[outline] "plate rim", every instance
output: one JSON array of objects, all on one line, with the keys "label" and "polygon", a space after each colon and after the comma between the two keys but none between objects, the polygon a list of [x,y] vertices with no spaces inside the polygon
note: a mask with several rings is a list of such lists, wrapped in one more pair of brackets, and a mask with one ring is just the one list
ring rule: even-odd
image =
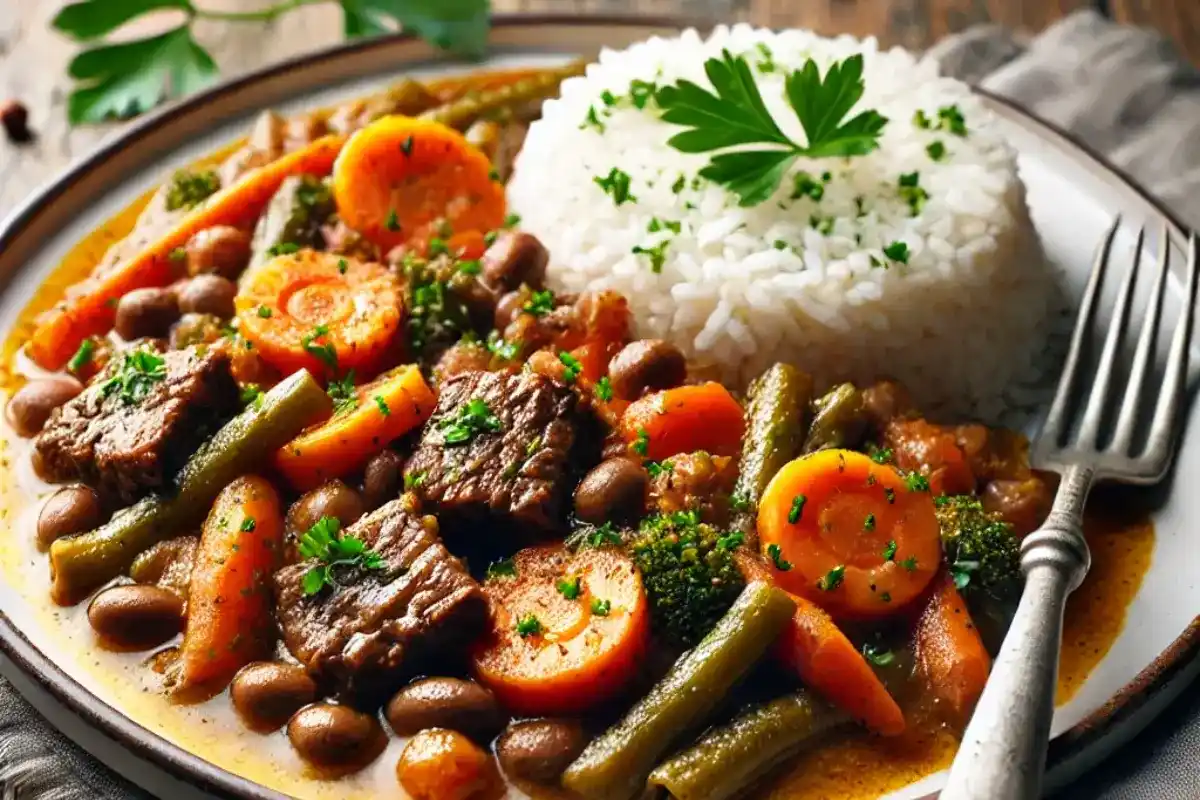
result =
[{"label": "plate rim", "polygon": [[[213,764],[138,723],[88,689],[42,652],[4,612],[0,609],[0,661],[6,660],[85,724],[130,750],[131,755],[218,797],[242,800],[285,800],[288,796]],[[1183,690],[1200,665],[1200,618],[1199,614],[1166,649],[1100,707],[1049,743],[1047,785],[1070,778],[1071,765],[1094,760],[1110,738],[1120,738],[1113,748],[1136,736],[1165,705],[1164,697]],[[0,222],[0,252],[43,210],[56,201],[109,156],[130,147],[171,120],[289,71],[417,40],[414,34],[399,33],[341,43],[292,57],[227,80],[151,112],[103,142],[42,184]],[[1173,239],[1183,243],[1190,232],[1180,218],[1130,176],[1079,138],[1038,117],[1011,100],[977,85],[972,89],[1087,172],[1124,192],[1130,192],[1166,223]],[[516,14],[493,15],[490,29],[557,26],[584,28],[609,27],[652,29],[711,28],[714,21],[676,16],[611,14]]]}]

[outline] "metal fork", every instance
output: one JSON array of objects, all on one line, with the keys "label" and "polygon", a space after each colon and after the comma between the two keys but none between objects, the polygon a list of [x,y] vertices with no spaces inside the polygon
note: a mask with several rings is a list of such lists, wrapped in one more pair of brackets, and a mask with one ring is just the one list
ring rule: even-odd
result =
[{"label": "metal fork", "polygon": [[[1160,482],[1172,463],[1184,402],[1197,287],[1197,237],[1189,237],[1184,301],[1171,343],[1162,384],[1145,434],[1138,434],[1150,409],[1143,390],[1155,366],[1156,342],[1170,264],[1170,234],[1164,228],[1155,279],[1123,395],[1113,380],[1131,322],[1130,310],[1138,276],[1145,230],[1139,230],[1134,259],[1120,288],[1096,371],[1088,388],[1084,353],[1095,326],[1103,285],[1120,220],[1113,222],[1098,251],[1076,322],[1055,397],[1033,447],[1034,463],[1061,473],[1062,478],[1048,520],[1021,543],[1021,564],[1026,580],[1020,603],[951,769],[941,800],[1031,800],[1040,794],[1051,722],[1066,598],[1082,581],[1090,565],[1090,554],[1082,534],[1082,513],[1091,484],[1100,479],[1144,485]],[[1117,401],[1115,424],[1106,424]]]}]

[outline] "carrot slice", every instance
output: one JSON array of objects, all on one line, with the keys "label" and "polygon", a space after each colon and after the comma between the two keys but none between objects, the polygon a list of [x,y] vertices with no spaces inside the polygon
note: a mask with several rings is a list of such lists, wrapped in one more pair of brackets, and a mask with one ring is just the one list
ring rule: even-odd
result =
[{"label": "carrot slice", "polygon": [[276,467],[297,490],[306,491],[328,480],[354,471],[391,442],[423,424],[431,414],[436,398],[416,366],[404,366],[385,373],[372,382],[356,388],[352,406],[341,411],[326,421],[302,433],[278,451],[275,460]]},{"label": "carrot slice", "polygon": [[236,479],[219,494],[205,522],[190,583],[186,630],[179,652],[177,690],[185,692],[202,688],[220,690],[244,664],[270,655],[274,641],[270,577],[282,561],[283,519],[279,497],[269,481],[256,475]]},{"label": "carrot slice", "polygon": [[776,565],[777,580],[784,589],[808,598],[838,618],[872,618],[893,614],[919,596],[935,574],[941,559],[939,531],[933,500],[923,477],[903,474],[858,452],[830,449],[799,458],[784,466],[768,485],[760,503],[757,524],[762,550]]},{"label": "carrot slice", "polygon": [[625,688],[638,673],[638,664],[649,642],[649,613],[640,575],[628,557],[614,550],[583,549],[573,556],[562,546],[544,546],[519,551],[504,573],[494,568],[483,587],[492,604],[493,630],[473,655],[476,677],[493,691],[505,707],[521,715],[547,715],[577,713],[596,706]]},{"label": "carrot slice", "polygon": [[177,265],[171,257],[197,233],[220,224],[247,228],[259,217],[285,178],[298,174],[328,175],[345,137],[326,136],[247,174],[234,184],[222,190],[186,216],[156,241],[132,258],[92,276],[76,286],[64,301],[41,316],[28,344],[28,354],[41,367],[52,370],[62,368],[86,337],[105,333],[114,325],[116,301],[131,290],[168,285],[177,277]]},{"label": "carrot slice", "polygon": [[939,577],[932,595],[916,627],[915,638],[917,661],[933,694],[961,721],[969,716],[983,690],[990,668],[990,659],[979,633],[972,621],[966,605],[949,575],[944,574]]},{"label": "carrot slice", "polygon": [[[785,627],[774,649],[776,658],[799,677],[801,681],[865,724],[870,730],[885,736],[895,736],[904,732],[906,724],[902,711],[866,660],[824,610],[806,599],[788,593],[797,606],[789,626]],[[737,564],[747,582],[760,581],[776,584],[775,574],[756,556],[740,548],[735,554]]]},{"label": "carrot slice", "polygon": [[245,274],[235,302],[241,330],[263,359],[286,375],[303,368],[314,374],[330,376],[353,369],[361,375],[377,368],[393,348],[402,320],[401,285],[385,267],[308,249],[291,254],[281,255]]},{"label": "carrot slice", "polygon": [[718,455],[736,455],[740,450],[745,426],[742,408],[725,387],[715,381],[701,384],[678,387],[647,395],[630,405],[623,416],[621,426],[623,436],[637,455],[650,460],[660,460],[686,452],[706,451]]},{"label": "carrot slice", "polygon": [[396,115],[382,118],[352,135],[334,166],[333,189],[339,215],[349,226],[386,250],[411,242],[426,243],[447,225],[454,233],[494,230],[504,223],[506,204],[502,185],[493,179],[489,159],[455,130],[432,121]]}]

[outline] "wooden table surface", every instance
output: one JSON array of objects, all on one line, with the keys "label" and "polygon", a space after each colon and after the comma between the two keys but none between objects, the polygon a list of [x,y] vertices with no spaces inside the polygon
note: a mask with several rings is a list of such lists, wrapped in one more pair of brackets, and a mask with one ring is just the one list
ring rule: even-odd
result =
[{"label": "wooden table surface", "polygon": [[[1196,62],[1200,64],[1200,0],[912,0],[492,0],[495,12],[678,15],[720,21],[743,20],[778,27],[808,27],[827,34],[846,32],[861,36],[875,35],[885,43],[920,49],[957,30],[988,21],[1019,29],[1040,30],[1074,9],[1099,6],[1121,21],[1156,27],[1168,36]],[[0,218],[32,191],[117,128],[119,124],[71,129],[65,122],[65,101],[70,88],[65,69],[77,46],[51,30],[48,24],[63,3],[59,0],[0,0],[0,99],[15,98],[27,105],[37,138],[33,143],[19,148],[0,139]],[[340,37],[340,12],[334,3],[309,6],[286,14],[266,30],[262,24],[197,22],[196,35],[211,52],[227,77],[335,41]],[[198,0],[202,8],[244,9],[271,4],[266,0]]]}]

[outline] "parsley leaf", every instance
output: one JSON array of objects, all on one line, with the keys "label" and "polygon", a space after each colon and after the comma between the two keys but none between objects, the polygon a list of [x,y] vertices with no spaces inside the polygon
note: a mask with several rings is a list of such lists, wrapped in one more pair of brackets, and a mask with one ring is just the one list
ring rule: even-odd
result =
[{"label": "parsley leaf", "polygon": [[362,539],[340,533],[340,521],[335,517],[323,517],[299,538],[297,544],[299,554],[305,559],[315,559],[322,563],[308,569],[302,577],[302,590],[305,595],[317,594],[327,586],[337,586],[333,570],[338,567],[378,570],[385,568],[386,563],[381,555],[367,548]]},{"label": "parsley leaf", "polygon": [[438,47],[471,58],[478,58],[485,54],[489,24],[489,4],[487,0],[339,0],[343,11],[343,28],[347,38],[393,32],[388,23],[396,23]]},{"label": "parsley leaf", "polygon": [[530,613],[521,617],[516,624],[516,632],[523,638],[533,635],[539,635],[543,629],[539,619],[534,614]]},{"label": "parsley leaf", "polygon": [[445,445],[454,446],[467,444],[480,434],[487,432],[499,432],[503,427],[502,423],[494,414],[486,402],[479,398],[473,398],[458,409],[456,415],[444,417],[439,424]]},{"label": "parsley leaf", "polygon": [[517,576],[517,569],[515,563],[512,558],[507,558],[496,561],[489,565],[486,571],[486,578],[491,579],[508,578]]},{"label": "parsley leaf", "polygon": [[866,659],[871,663],[877,666],[884,667],[893,663],[896,657],[893,651],[871,642],[863,643],[861,652]]},{"label": "parsley leaf", "polygon": [[327,393],[334,402],[334,417],[356,409],[360,405],[354,382],[355,370],[350,370],[341,380],[330,379],[327,389]]},{"label": "parsley leaf", "polygon": [[556,586],[557,591],[567,600],[574,600],[578,598],[581,591],[581,582],[579,576],[568,579],[564,578],[557,581]]},{"label": "parsley leaf", "polygon": [[106,379],[102,385],[102,393],[106,396],[116,392],[122,401],[128,404],[134,404],[142,400],[156,384],[166,379],[167,372],[164,359],[158,354],[148,349],[136,348],[123,354],[121,365],[112,376]]},{"label": "parsley leaf", "polygon": [[878,139],[888,119],[873,110],[864,111],[848,120],[844,120],[864,92],[862,55],[856,55],[830,66],[823,80],[815,62],[809,58],[802,69],[790,73],[785,80],[787,98],[808,138],[804,146],[790,139],[775,122],[762,99],[752,71],[745,58],[723,50],[723,57],[706,60],[705,70],[714,92],[685,79],[658,89],[656,97],[664,121],[689,128],[671,137],[668,143],[681,152],[702,153],[742,145],[770,145],[770,149],[744,150],[715,154],[699,175],[722,185],[739,197],[742,207],[762,203],[774,193],[797,158],[850,157],[869,153],[878,147]]},{"label": "parsley leaf", "polygon": [[828,573],[819,580],[817,584],[818,588],[822,591],[833,591],[842,585],[846,569],[844,565],[838,565],[828,571]]},{"label": "parsley leaf", "polygon": [[594,387],[595,396],[602,401],[611,401],[613,398],[613,391],[609,376],[602,376],[596,383]]},{"label": "parsley leaf", "polygon": [[777,570],[784,572],[789,571],[793,568],[792,563],[783,558],[781,547],[777,544],[772,544],[768,545],[767,552]]},{"label": "parsley leaf", "polygon": [[593,598],[591,604],[591,611],[594,616],[605,617],[609,616],[611,609],[611,600],[605,599]]}]

